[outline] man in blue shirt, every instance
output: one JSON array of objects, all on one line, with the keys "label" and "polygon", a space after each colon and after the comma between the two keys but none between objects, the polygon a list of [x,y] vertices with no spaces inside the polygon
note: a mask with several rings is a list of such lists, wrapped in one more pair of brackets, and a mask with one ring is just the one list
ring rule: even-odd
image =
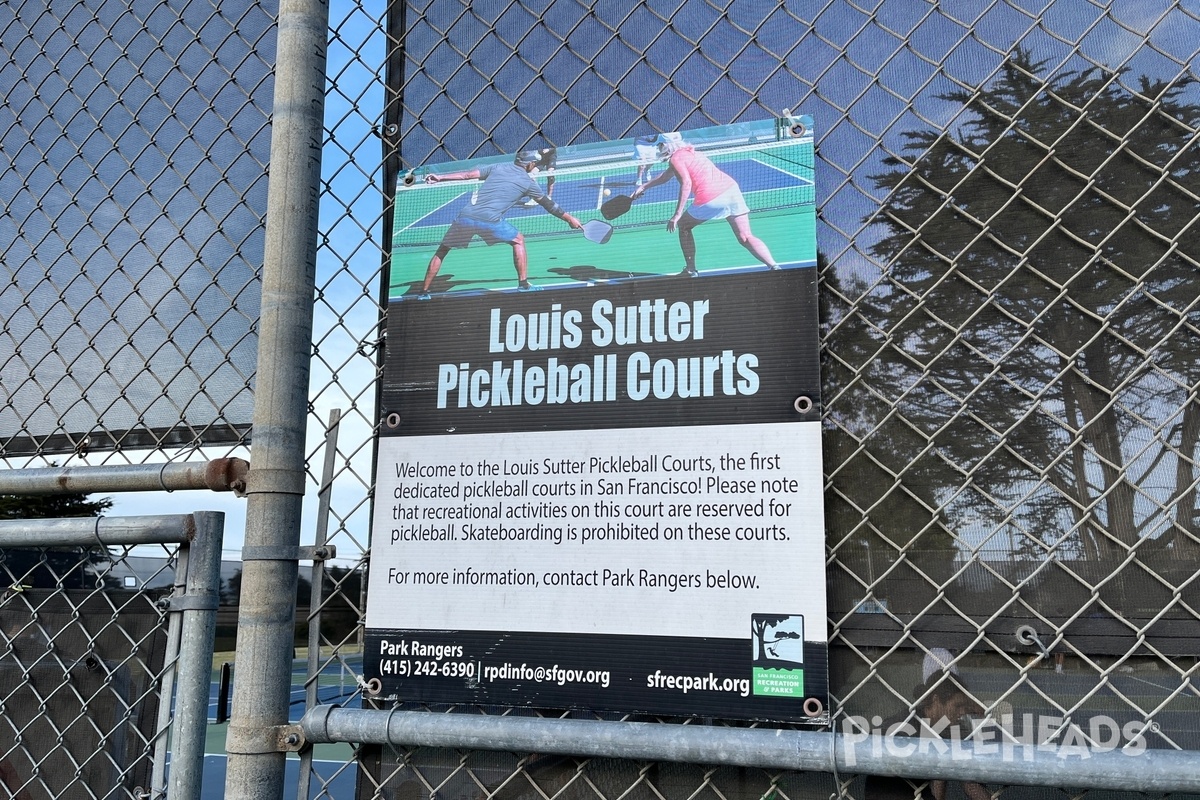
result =
[{"label": "man in blue shirt", "polygon": [[514,262],[520,291],[534,291],[540,288],[530,284],[527,278],[527,255],[523,235],[503,216],[511,209],[531,199],[574,229],[582,229],[582,224],[550,199],[530,174],[541,160],[539,151],[524,151],[517,154],[512,164],[500,163],[463,171],[441,174],[429,173],[424,177],[427,184],[445,181],[482,179],[474,203],[462,209],[450,227],[429,263],[419,299],[429,299],[429,289],[446,256],[452,249],[465,248],[477,236],[488,245],[503,242],[512,245]]}]

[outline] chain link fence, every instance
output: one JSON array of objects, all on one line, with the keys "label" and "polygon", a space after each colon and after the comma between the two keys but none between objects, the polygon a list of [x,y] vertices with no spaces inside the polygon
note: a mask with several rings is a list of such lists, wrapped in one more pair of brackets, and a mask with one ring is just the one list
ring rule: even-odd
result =
[{"label": "chain link fence", "polygon": [[[151,603],[139,608],[113,594],[82,590],[8,589],[3,609],[6,645],[2,668],[5,673],[3,783],[12,797],[133,797],[139,789],[151,786],[158,697],[154,687],[165,654],[165,628]],[[6,558],[7,576],[17,587],[37,570],[12,569],[12,558]],[[60,553],[33,556],[50,572]],[[80,569],[90,565],[86,559],[72,566]]]},{"label": "chain link fence", "polygon": [[[339,573],[327,575],[312,609],[362,612],[369,525],[381,289],[390,248],[391,188],[403,170],[442,161],[778,116],[785,109],[816,119],[831,682],[835,728],[844,732],[871,730],[928,711],[947,672],[964,692],[969,717],[1011,721],[1006,735],[1056,743],[1200,749],[1197,449],[1200,433],[1197,261],[1200,6],[1191,0],[1102,3],[1089,0],[832,0],[826,3],[651,0],[627,3],[423,1],[393,5],[341,2],[331,6],[308,440],[310,489],[330,487],[323,540],[337,547]],[[548,756],[363,746],[357,779],[362,797],[753,798],[945,796],[937,783],[885,786],[854,776]],[[358,669],[359,633],[344,626],[314,626],[312,688],[323,671]],[[301,776],[305,794],[327,798],[355,764]],[[334,454],[324,469],[332,410],[341,411]],[[1053,791],[987,786],[1008,797]],[[976,797],[978,786],[956,783],[948,793]],[[110,462],[143,458],[120,448]]]},{"label": "chain link fence", "polygon": [[[354,107],[329,116],[324,229],[369,228],[380,249],[325,240],[326,285],[371,291],[377,273],[350,264],[387,258],[386,214],[351,206],[380,187],[385,208],[398,173],[427,163],[777,116],[785,109],[814,116],[817,128],[832,680],[837,730],[858,732],[928,710],[936,678],[949,672],[966,691],[975,719],[1011,717],[1009,737],[1112,746],[1111,729],[1143,732],[1148,748],[1198,748],[1197,465],[1197,216],[1200,187],[1195,177],[1200,93],[1195,82],[1200,9],[1190,3],[990,2],[943,4],[900,2],[765,3],[645,2],[626,4],[428,2],[399,4],[382,20],[357,5],[332,24],[331,97]],[[367,749],[359,796],[738,797],[909,794],[941,788],[751,770],[387,747]],[[390,88],[353,76],[378,27],[388,32]],[[358,538],[367,492],[339,514],[340,536]],[[385,170],[348,154],[382,136]],[[346,385],[334,380],[315,396],[345,408]],[[367,471],[348,458],[341,485],[362,484]],[[365,87],[384,94],[382,108],[364,103]]]},{"label": "chain link fence", "polygon": [[197,2],[68,4],[30,0],[0,8],[0,191],[6,199],[0,214],[0,314],[5,320],[0,346],[4,382],[0,390],[0,455],[14,456],[243,442],[250,424],[266,196],[275,31],[271,3],[210,4]]},{"label": "chain link fence", "polygon": [[[13,800],[156,800],[166,796],[199,798],[209,679],[219,577],[221,522],[219,515],[199,514],[193,516],[58,520],[6,520],[0,523],[0,754],[0,786]],[[149,572],[130,565],[136,545],[161,548],[157,568]]]}]

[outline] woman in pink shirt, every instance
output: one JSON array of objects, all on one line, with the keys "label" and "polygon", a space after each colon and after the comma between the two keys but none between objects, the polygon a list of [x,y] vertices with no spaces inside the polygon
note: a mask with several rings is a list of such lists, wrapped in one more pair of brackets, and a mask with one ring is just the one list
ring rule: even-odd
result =
[{"label": "woman in pink shirt", "polygon": [[[666,224],[668,233],[678,229],[679,239],[686,267],[680,274],[692,277],[699,275],[696,266],[696,249],[693,228],[710,219],[727,219],[740,244],[771,269],[780,269],[765,243],[753,235],[749,221],[749,208],[736,181],[717,167],[708,157],[698,152],[676,132],[659,134],[658,141],[659,152],[668,158],[670,167],[637,189],[631,195],[636,200],[649,189],[672,178],[679,179],[680,191],[675,212]],[[691,207],[687,207],[688,197],[694,197]]]}]

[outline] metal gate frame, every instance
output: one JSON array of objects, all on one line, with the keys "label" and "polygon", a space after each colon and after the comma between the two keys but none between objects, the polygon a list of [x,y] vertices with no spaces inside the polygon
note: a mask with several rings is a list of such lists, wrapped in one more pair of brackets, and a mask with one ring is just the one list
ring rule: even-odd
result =
[{"label": "metal gate frame", "polygon": [[[153,784],[143,796],[146,800],[200,800],[213,646],[220,587],[221,548],[223,539],[224,513],[204,511],[186,515],[0,521],[0,548],[37,547],[101,547],[155,544],[178,545],[180,549],[174,588],[163,609],[169,614],[167,654],[160,680],[158,725],[154,741]],[[171,757],[170,774],[165,776],[169,735]]]}]

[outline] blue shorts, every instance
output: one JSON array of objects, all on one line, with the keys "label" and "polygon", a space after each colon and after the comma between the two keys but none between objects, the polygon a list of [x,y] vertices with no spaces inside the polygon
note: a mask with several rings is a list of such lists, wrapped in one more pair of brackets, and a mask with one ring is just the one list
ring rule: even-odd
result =
[{"label": "blue shorts", "polygon": [[450,248],[466,248],[476,235],[488,245],[502,242],[511,244],[515,242],[520,235],[518,230],[510,223],[502,219],[496,222],[486,222],[464,217],[459,217],[452,224],[442,240],[441,245]]}]

